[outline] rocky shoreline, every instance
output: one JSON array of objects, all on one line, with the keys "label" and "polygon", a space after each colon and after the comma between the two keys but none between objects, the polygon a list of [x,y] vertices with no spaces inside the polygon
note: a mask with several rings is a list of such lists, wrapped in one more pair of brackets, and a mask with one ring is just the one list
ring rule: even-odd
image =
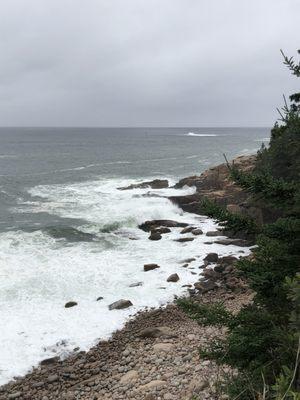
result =
[{"label": "rocky shoreline", "polygon": [[[203,399],[223,399],[227,397],[219,397],[215,383],[222,373],[232,373],[229,368],[220,369],[214,363],[199,359],[198,346],[204,346],[214,338],[227,334],[224,328],[207,327],[201,326],[186,316],[174,303],[159,309],[140,312],[119,331],[115,332],[110,340],[100,342],[87,352],[76,352],[64,360],[55,358],[44,360],[40,365],[24,377],[19,378],[0,388],[0,399],[37,399],[41,400],[64,399],[104,399],[122,400],[129,399],[160,400],[191,400],[195,395]],[[188,196],[173,196],[168,198],[186,211],[201,214],[199,203],[202,198],[208,198],[224,206],[232,212],[246,213],[256,217],[259,222],[266,217],[259,208],[249,204],[248,195],[230,181],[226,164],[221,165],[204,172],[202,175],[183,179],[176,184],[175,189],[187,185],[196,187],[195,194]],[[251,302],[252,294],[245,284],[235,273],[234,264],[238,258],[232,256],[220,257],[213,252],[206,256],[203,265],[199,265],[202,271],[199,281],[188,288],[190,294],[196,302],[207,303],[222,301],[229,310],[235,312],[244,304]],[[149,240],[160,240],[163,234],[169,232],[173,227],[182,228],[180,242],[191,240],[204,233],[198,228],[167,220],[145,221],[140,228],[149,233]],[[216,239],[220,232],[206,232],[207,240],[224,245],[248,246],[252,243],[243,238]],[[250,170],[254,165],[256,156],[239,157],[234,161],[245,170]],[[164,188],[168,184],[166,180],[141,183],[141,187]],[[121,299],[110,305],[110,309],[130,307],[130,300]],[[143,266],[145,271],[158,268],[154,263]],[[174,274],[168,278],[168,282],[176,282],[178,277]],[[190,262],[196,260],[192,257],[184,263],[183,267],[188,268]],[[132,185],[119,190],[129,190],[139,185]]]}]

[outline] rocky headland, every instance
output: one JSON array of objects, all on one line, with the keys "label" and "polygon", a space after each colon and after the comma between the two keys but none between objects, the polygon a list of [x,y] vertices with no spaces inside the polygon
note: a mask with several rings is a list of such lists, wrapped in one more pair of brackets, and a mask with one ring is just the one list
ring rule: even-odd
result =
[{"label": "rocky headland", "polygon": [[[55,357],[45,360],[24,377],[19,378],[0,388],[0,400],[15,399],[52,400],[56,399],[75,400],[80,399],[123,400],[127,399],[158,400],[227,399],[219,394],[215,384],[222,374],[235,374],[229,367],[219,367],[212,362],[200,358],[198,349],[217,337],[226,335],[226,329],[207,326],[201,326],[184,314],[175,303],[159,309],[146,310],[137,314],[134,319],[128,321],[123,329],[114,333],[110,340],[100,342],[87,352],[77,351],[64,360]],[[168,198],[187,212],[201,214],[201,201],[205,198],[216,202],[232,212],[251,215],[259,224],[271,218],[269,211],[259,207],[246,192],[242,190],[230,180],[227,165],[225,163],[208,170],[199,176],[183,178],[174,187],[195,186],[196,190],[194,194],[186,196],[173,196]],[[251,302],[253,294],[235,271],[235,264],[238,258],[233,256],[220,257],[215,253],[209,253],[198,267],[202,270],[198,281],[193,285],[187,285],[189,293],[197,303],[205,303],[222,302],[230,311],[237,312],[241,306]],[[179,241],[192,240],[203,233],[199,227],[164,219],[144,222],[139,228],[149,233],[149,240],[160,240],[162,236],[174,228],[181,228]],[[246,237],[236,238],[218,239],[219,231],[206,232],[207,240],[224,245],[233,244],[240,247],[239,254],[243,256],[243,247],[251,244]],[[256,156],[243,156],[235,159],[235,164],[245,171],[253,170],[255,164]],[[130,190],[138,187],[165,188],[170,184],[165,180],[156,180],[126,187],[119,190]],[[131,307],[130,299],[121,299],[110,305],[111,310]],[[144,273],[160,267],[156,264],[145,264]],[[182,268],[188,268],[195,255],[191,254],[190,258],[183,261]],[[167,282],[177,282],[179,277],[172,273]]]}]

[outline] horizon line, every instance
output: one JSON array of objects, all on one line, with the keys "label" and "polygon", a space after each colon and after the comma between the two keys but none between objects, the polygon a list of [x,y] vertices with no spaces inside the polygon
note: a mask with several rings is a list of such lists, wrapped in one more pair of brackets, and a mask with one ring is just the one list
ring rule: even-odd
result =
[{"label": "horizon line", "polygon": [[262,125],[201,125],[118,125],[72,125],[13,125],[0,125],[0,129],[5,128],[15,128],[38,129],[48,128],[55,129],[63,129],[61,128],[70,129],[79,129],[83,128],[88,129],[129,129],[127,128],[141,129],[174,128],[202,128],[206,129],[217,128],[264,128],[272,129],[272,126]]}]

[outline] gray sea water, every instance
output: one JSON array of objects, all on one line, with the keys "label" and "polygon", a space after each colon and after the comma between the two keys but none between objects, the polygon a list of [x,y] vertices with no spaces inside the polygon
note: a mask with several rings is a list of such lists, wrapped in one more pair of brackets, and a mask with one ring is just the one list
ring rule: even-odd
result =
[{"label": "gray sea water", "polygon": [[[63,357],[76,346],[86,350],[99,339],[108,337],[112,332],[122,326],[130,314],[149,306],[157,307],[172,300],[174,295],[185,293],[184,284],[191,283],[198,278],[188,270],[180,268],[180,260],[196,255],[195,267],[200,266],[207,252],[216,251],[221,255],[238,254],[236,246],[207,245],[201,235],[192,242],[181,244],[174,241],[180,232],[175,229],[157,242],[148,241],[148,234],[138,229],[138,224],[146,220],[167,218],[187,222],[200,227],[204,232],[215,229],[215,222],[207,218],[185,213],[163,196],[193,193],[193,188],[153,190],[137,189],[130,191],[118,191],[118,187],[153,178],[168,178],[171,184],[185,176],[196,174],[223,161],[223,152],[229,159],[238,155],[254,153],[264,143],[268,142],[269,128],[188,128],[0,128],[0,384],[25,373],[42,359],[57,354]],[[120,298],[128,298],[135,304],[131,309],[111,312],[107,306]],[[162,287],[168,275],[176,271],[180,276],[180,282]],[[143,263],[156,262],[162,267],[145,275]],[[64,304],[71,300],[78,302],[78,306],[70,309],[64,308]],[[133,283],[142,281],[143,286],[129,287]],[[95,301],[100,296],[105,298],[101,301]],[[149,192],[161,196],[149,196]]]},{"label": "gray sea water", "polygon": [[103,128],[0,128],[0,230],[30,228],[33,223],[38,222],[44,225],[61,222],[57,220],[51,221],[49,214],[15,214],[15,208],[22,200],[29,201],[32,197],[28,190],[38,185],[69,184],[103,178],[129,178],[170,177],[176,180],[182,177],[200,173],[208,167],[224,161],[223,152],[229,159],[239,154],[246,154],[255,152],[263,142],[268,142],[269,128]]}]

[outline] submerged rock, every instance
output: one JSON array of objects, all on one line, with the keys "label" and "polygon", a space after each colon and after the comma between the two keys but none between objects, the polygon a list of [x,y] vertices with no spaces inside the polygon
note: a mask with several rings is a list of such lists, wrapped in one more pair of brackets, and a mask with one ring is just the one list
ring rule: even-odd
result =
[{"label": "submerged rock", "polygon": [[130,288],[134,287],[143,286],[143,282],[136,282],[129,285]]},{"label": "submerged rock", "polygon": [[174,241],[181,242],[189,242],[194,240],[196,238],[190,237],[186,237],[188,238],[182,238],[174,239]]},{"label": "submerged rock", "polygon": [[121,299],[113,303],[108,306],[109,310],[113,310],[118,309],[116,310],[123,309],[133,306],[132,302],[129,300]]},{"label": "submerged rock", "polygon": [[180,234],[184,234],[192,232],[194,229],[195,231],[195,227],[191,226],[189,226],[187,227],[182,230],[181,230]]}]

